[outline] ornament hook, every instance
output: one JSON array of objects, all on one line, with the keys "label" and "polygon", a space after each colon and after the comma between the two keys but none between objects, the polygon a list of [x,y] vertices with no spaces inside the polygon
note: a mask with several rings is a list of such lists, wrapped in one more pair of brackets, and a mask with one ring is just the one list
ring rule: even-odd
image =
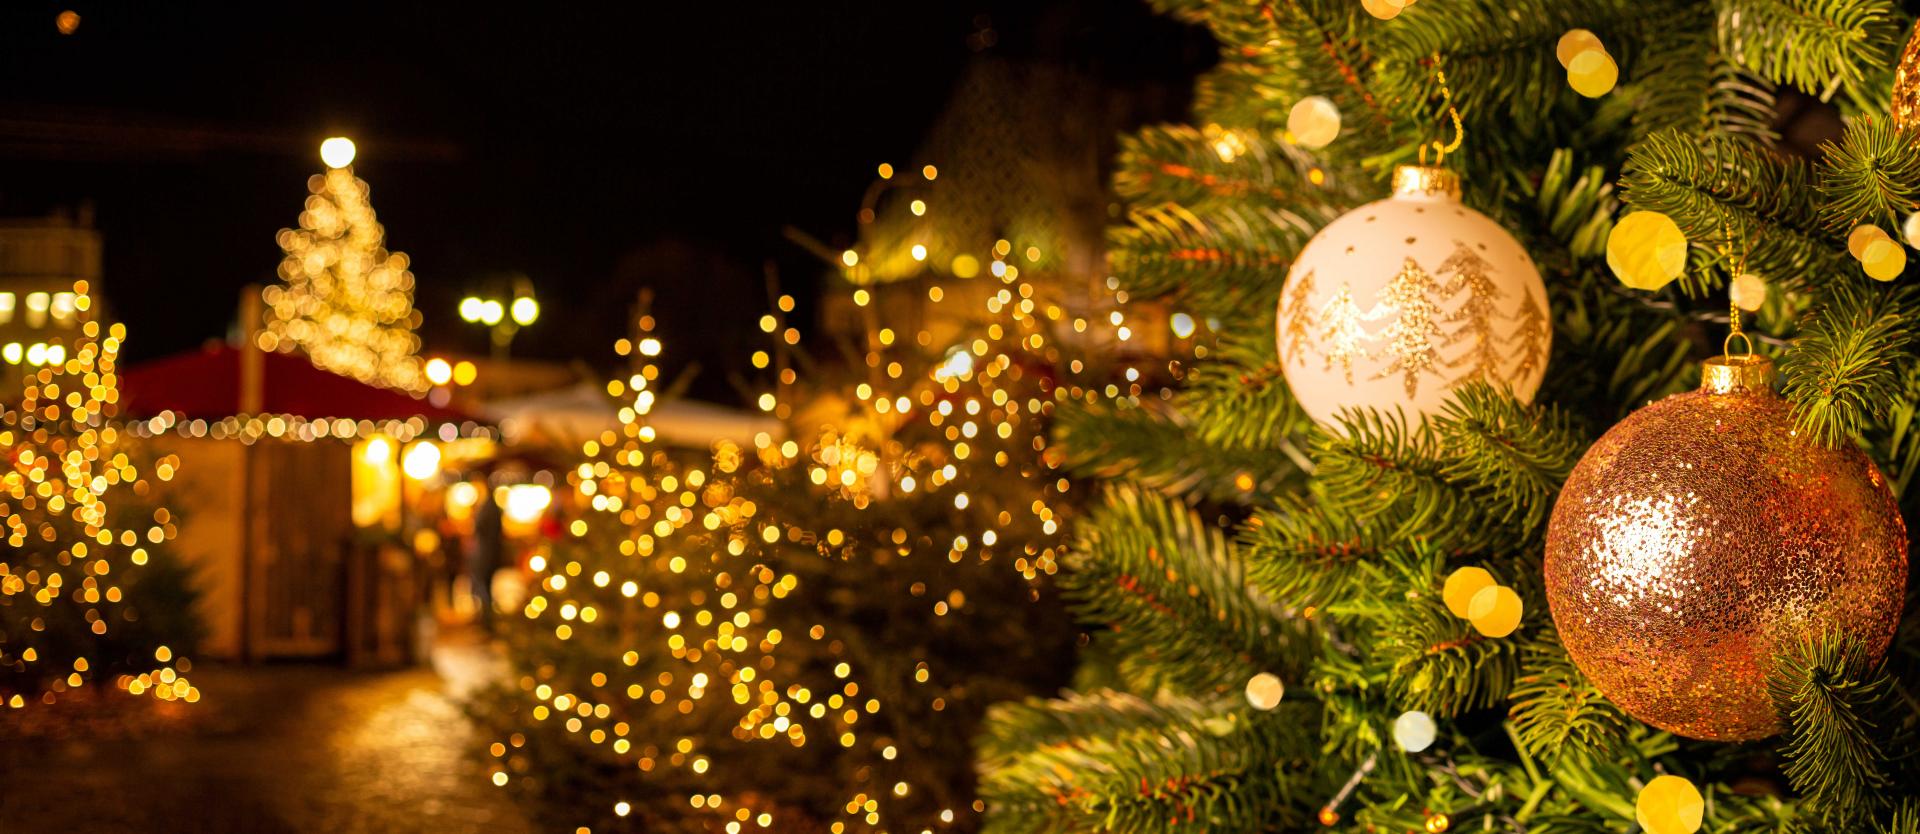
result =
[{"label": "ornament hook", "polygon": [[1730,330],[1723,342],[1723,356],[1733,359],[1732,344],[1737,337],[1745,347],[1739,357],[1746,358],[1754,355],[1752,339],[1742,331],[1742,311],[1733,293],[1733,284],[1744,271],[1749,250],[1743,249],[1739,261],[1735,261],[1732,255],[1732,235],[1729,225],[1723,221],[1720,253],[1729,270],[1728,295],[1730,319]]}]

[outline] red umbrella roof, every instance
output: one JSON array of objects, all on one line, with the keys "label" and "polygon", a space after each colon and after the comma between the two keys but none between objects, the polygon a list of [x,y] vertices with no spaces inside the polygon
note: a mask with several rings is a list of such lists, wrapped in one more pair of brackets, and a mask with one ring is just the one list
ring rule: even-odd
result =
[{"label": "red umbrella roof", "polygon": [[[454,409],[438,407],[403,392],[370,385],[315,367],[304,357],[268,351],[263,357],[261,405],[257,413],[298,417],[381,421],[419,418],[430,423],[464,422],[474,419]],[[242,352],[229,344],[217,343],[203,348],[135,365],[125,370],[120,377],[120,414],[125,417],[153,417],[166,410],[187,418],[218,420],[241,413]]]}]

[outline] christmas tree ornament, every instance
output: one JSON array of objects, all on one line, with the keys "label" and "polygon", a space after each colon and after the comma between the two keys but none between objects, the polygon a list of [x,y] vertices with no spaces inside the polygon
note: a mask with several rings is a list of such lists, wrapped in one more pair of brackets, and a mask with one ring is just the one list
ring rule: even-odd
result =
[{"label": "christmas tree ornament", "polygon": [[1509,587],[1498,585],[1482,589],[1474,595],[1468,606],[1468,620],[1481,635],[1492,638],[1506,637],[1517,629],[1524,612],[1524,604],[1516,592]]},{"label": "christmas tree ornament", "polygon": [[1489,572],[1482,568],[1469,566],[1458,569],[1448,576],[1443,586],[1443,600],[1449,611],[1458,617],[1467,618],[1469,605],[1473,597],[1482,589],[1494,586],[1496,582]]},{"label": "christmas tree ornament", "polygon": [[1877,241],[1889,239],[1887,233],[1876,225],[1864,224],[1854,228],[1848,237],[1847,244],[1849,253],[1857,260],[1863,259],[1865,255],[1865,248],[1870,244]]},{"label": "christmas tree ornament", "polygon": [[1672,219],[1663,213],[1651,211],[1635,211],[1621,218],[1610,232],[1607,241],[1607,263],[1620,282],[1631,288],[1652,291],[1662,288],[1684,271],[1688,248],[1687,238]]},{"label": "christmas tree ornament", "polygon": [[1280,298],[1277,326],[1278,353],[1289,385],[1305,411],[1316,420],[1330,424],[1344,408],[1372,408],[1420,419],[1441,409],[1453,389],[1476,380],[1509,387],[1520,401],[1529,402],[1544,376],[1551,339],[1547,297],[1539,273],[1522,246],[1495,221],[1461,204],[1458,176],[1439,167],[1403,166],[1395,172],[1393,195],[1340,216],[1313,237],[1294,260]]},{"label": "christmas tree ornament", "polygon": [[1884,238],[1872,241],[1863,247],[1860,259],[1867,275],[1877,281],[1890,281],[1896,278],[1904,271],[1907,259],[1904,247],[1888,238]]},{"label": "christmas tree ornament", "polygon": [[1704,801],[1699,791],[1689,779],[1673,775],[1661,775],[1648,782],[1637,795],[1635,803],[1636,820],[1648,834],[1692,834],[1701,827],[1704,814]]},{"label": "christmas tree ornament", "polygon": [[1433,718],[1425,712],[1417,711],[1408,711],[1397,717],[1392,726],[1392,734],[1396,744],[1403,750],[1409,753],[1418,753],[1430,748],[1437,736],[1437,727]]},{"label": "christmas tree ornament", "polygon": [[1754,273],[1742,272],[1729,284],[1729,293],[1732,303],[1741,310],[1749,312],[1756,311],[1765,304],[1768,292],[1768,287],[1764,279]]},{"label": "christmas tree ornament", "polygon": [[1597,98],[1605,95],[1616,86],[1619,74],[1618,65],[1604,49],[1590,48],[1576,54],[1567,64],[1569,85],[1581,95],[1590,98]]},{"label": "christmas tree ornament", "polygon": [[1916,29],[1905,46],[1895,72],[1891,105],[1891,120],[1894,127],[1900,130],[1910,130],[1920,125],[1920,29]]},{"label": "christmas tree ornament", "polygon": [[1298,101],[1289,111],[1287,130],[1291,134],[1294,144],[1310,149],[1317,149],[1325,147],[1337,138],[1341,127],[1341,115],[1332,101],[1322,96],[1311,96]]},{"label": "christmas tree ornament", "polygon": [[1272,673],[1262,672],[1249,679],[1245,691],[1247,699],[1252,706],[1263,711],[1275,709],[1282,700],[1285,692],[1284,682]]},{"label": "christmas tree ornament", "polygon": [[1745,355],[1709,359],[1698,390],[1668,397],[1627,416],[1587,451],[1565,483],[1549,522],[1545,559],[1546,597],[1569,657],[1615,704],[1642,721],[1689,737],[1726,741],[1765,738],[1781,729],[1765,686],[1777,652],[1817,633],[1857,636],[1878,657],[1888,645],[1900,613],[1907,571],[1906,528],[1887,482],[1866,456],[1850,443],[1828,448],[1797,430],[1787,402],[1773,391],[1773,363],[1764,357]]},{"label": "christmas tree ornament", "polygon": [[1574,57],[1591,49],[1597,49],[1604,52],[1604,48],[1599,38],[1589,30],[1576,28],[1566,31],[1556,43],[1556,57],[1563,68],[1568,68]]},{"label": "christmas tree ornament", "polygon": [[1907,215],[1902,224],[1902,235],[1907,245],[1920,248],[1920,211]]}]

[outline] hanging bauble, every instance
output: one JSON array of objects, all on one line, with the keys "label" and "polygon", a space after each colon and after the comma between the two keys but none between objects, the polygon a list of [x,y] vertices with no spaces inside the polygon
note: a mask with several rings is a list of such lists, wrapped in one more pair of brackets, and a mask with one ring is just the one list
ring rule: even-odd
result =
[{"label": "hanging bauble", "polygon": [[1529,402],[1544,376],[1552,334],[1545,289],[1538,272],[1521,245],[1495,221],[1461,204],[1458,176],[1441,168],[1404,166],[1395,171],[1393,196],[1352,210],[1321,229],[1294,260],[1281,295],[1277,323],[1279,355],[1287,381],[1304,410],[1315,420],[1330,423],[1343,408],[1370,407],[1389,412],[1402,408],[1414,422],[1443,408],[1454,388],[1478,380],[1511,387],[1518,399]]},{"label": "hanging bauble", "polygon": [[1907,130],[1920,126],[1920,27],[1910,37],[1902,53],[1894,78],[1891,106],[1891,120],[1896,129]]},{"label": "hanging bauble", "polygon": [[1572,660],[1615,704],[1644,722],[1693,738],[1730,741],[1766,738],[1781,729],[1765,687],[1777,653],[1814,634],[1857,635],[1879,656],[1891,638],[1900,613],[1907,569],[1906,530],[1890,488],[1874,465],[1853,445],[1823,446],[1796,430],[1787,402],[1774,392],[1772,362],[1760,356],[1708,359],[1699,390],[1668,397],[1629,415],[1589,449],[1567,479],[1549,522],[1545,561],[1546,593],[1559,634]]}]

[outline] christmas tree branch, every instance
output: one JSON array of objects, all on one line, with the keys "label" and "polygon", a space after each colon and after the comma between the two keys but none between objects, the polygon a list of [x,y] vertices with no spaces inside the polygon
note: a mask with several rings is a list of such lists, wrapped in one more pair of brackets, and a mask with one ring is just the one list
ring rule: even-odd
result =
[{"label": "christmas tree branch", "polygon": [[1553,761],[1564,755],[1612,757],[1624,746],[1627,718],[1572,664],[1553,629],[1536,633],[1522,651],[1522,673],[1512,691],[1511,724],[1518,742],[1532,755]]},{"label": "christmas tree branch", "polygon": [[1845,234],[1858,224],[1871,224],[1894,230],[1900,221],[1920,207],[1920,142],[1914,133],[1895,130],[1890,121],[1865,116],[1850,123],[1839,142],[1822,144],[1823,155],[1819,165],[1819,186],[1824,200],[1823,217],[1829,229]]},{"label": "christmas tree branch", "polygon": [[1267,307],[1278,294],[1289,262],[1323,220],[1315,220],[1290,211],[1238,205],[1219,205],[1197,212],[1175,203],[1132,209],[1125,224],[1111,230],[1109,263],[1129,293],[1141,298],[1167,296],[1175,298],[1198,315],[1236,323],[1254,310]]},{"label": "christmas tree branch", "polygon": [[1053,428],[1057,449],[1065,453],[1070,471],[1098,477],[1123,477],[1170,493],[1199,496],[1215,502],[1242,502],[1255,493],[1266,494],[1303,481],[1302,465],[1309,462],[1283,449],[1224,446],[1207,441],[1182,414],[1163,414],[1136,407],[1104,407],[1069,405],[1059,408]]},{"label": "christmas tree branch", "polygon": [[1269,206],[1287,206],[1299,201],[1313,202],[1318,199],[1283,146],[1252,130],[1223,131],[1212,137],[1188,125],[1154,125],[1122,138],[1113,179],[1115,193],[1130,203],[1151,205],[1170,203],[1197,206],[1218,202],[1245,202]]},{"label": "christmas tree branch", "polygon": [[1502,508],[1499,520],[1527,538],[1539,530],[1561,485],[1588,442],[1559,409],[1523,406],[1508,393],[1478,382],[1458,389],[1434,424],[1448,462],[1443,472],[1448,480],[1463,484],[1489,499],[1489,503]]},{"label": "christmas tree branch", "polygon": [[1719,0],[1719,40],[1733,60],[1772,81],[1818,94],[1837,84],[1860,83],[1868,70],[1888,66],[1900,44],[1899,10],[1891,0]]},{"label": "christmas tree branch", "polygon": [[1410,430],[1405,417],[1368,410],[1343,413],[1339,428],[1317,432],[1312,445],[1316,485],[1329,510],[1350,515],[1359,524],[1377,524],[1392,539],[1419,538],[1447,550],[1469,549],[1492,541],[1486,534],[1495,528],[1482,522],[1482,509],[1467,491],[1447,478],[1448,462],[1442,455],[1441,443],[1427,424]]},{"label": "christmas tree branch", "polygon": [[1870,813],[1887,799],[1881,791],[1891,783],[1886,768],[1883,724],[1894,686],[1881,665],[1873,661],[1863,641],[1855,637],[1817,636],[1791,647],[1776,659],[1775,673],[1768,679],[1768,690],[1787,727],[1783,748],[1788,779],[1808,803],[1829,819],[1848,819]]},{"label": "christmas tree branch", "polygon": [[1798,427],[1820,442],[1834,445],[1859,433],[1866,425],[1880,418],[1904,395],[1904,370],[1913,364],[1913,333],[1908,324],[1920,295],[1911,287],[1891,288],[1863,287],[1851,282],[1835,282],[1822,305],[1810,312],[1792,349],[1782,362],[1786,394],[1792,405]]},{"label": "christmas tree branch", "polygon": [[[1624,168],[1625,201],[1634,209],[1660,211],[1670,216],[1695,245],[1713,250],[1724,244],[1752,270],[1790,286],[1836,271],[1845,251],[1840,240],[1828,234],[1820,221],[1810,165],[1800,160],[1784,157],[1748,141],[1721,135],[1698,137],[1668,130],[1648,137],[1633,147]],[[1708,290],[1710,278],[1697,268],[1683,282],[1683,289],[1695,294]]]},{"label": "christmas tree branch", "polygon": [[1089,622],[1113,624],[1117,649],[1136,668],[1148,668],[1159,684],[1194,693],[1216,693],[1238,688],[1257,672],[1270,671],[1288,677],[1302,666],[1309,641],[1302,623],[1248,590],[1242,558],[1218,529],[1160,494],[1117,486],[1109,490],[1104,505],[1081,523],[1082,537],[1078,547],[1067,556],[1063,587],[1077,614]]},{"label": "christmas tree branch", "polygon": [[[1308,823],[1308,813],[1297,795],[1310,772],[1311,729],[1317,724],[1311,702],[1286,703],[1269,713],[1253,713],[1227,699],[1206,702],[1163,696],[1150,703],[1133,696],[1106,692],[1070,696],[1066,700],[1001,704],[990,710],[986,733],[1003,738],[983,744],[1001,754],[982,759],[980,793],[993,810],[983,831],[1004,834],[1106,830],[1131,832],[1242,831],[1297,829]],[[1058,711],[1074,716],[1074,729],[1051,725],[1037,712]],[[1045,742],[1035,746],[1014,734],[1030,728],[1041,728]]]}]

